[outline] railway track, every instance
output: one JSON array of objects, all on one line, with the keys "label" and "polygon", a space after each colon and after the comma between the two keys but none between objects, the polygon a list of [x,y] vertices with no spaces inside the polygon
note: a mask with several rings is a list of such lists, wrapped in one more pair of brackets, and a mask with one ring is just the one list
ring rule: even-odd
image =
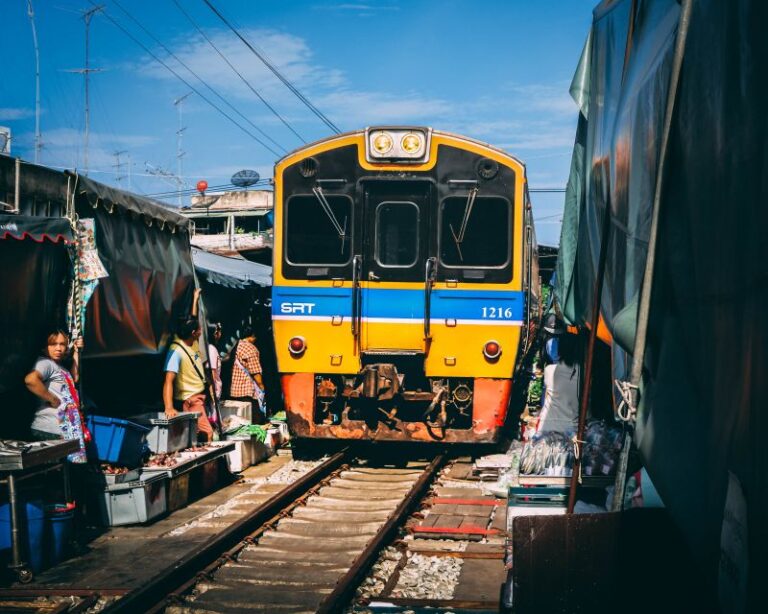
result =
[{"label": "railway track", "polygon": [[105,612],[165,612],[172,614],[229,612],[340,612],[353,596],[355,590],[377,558],[382,548],[390,543],[413,509],[420,502],[446,458],[439,456],[428,462],[409,463],[404,466],[381,466],[353,458],[348,452],[340,452],[277,494],[223,534],[214,538],[138,590],[129,593],[109,607]]}]

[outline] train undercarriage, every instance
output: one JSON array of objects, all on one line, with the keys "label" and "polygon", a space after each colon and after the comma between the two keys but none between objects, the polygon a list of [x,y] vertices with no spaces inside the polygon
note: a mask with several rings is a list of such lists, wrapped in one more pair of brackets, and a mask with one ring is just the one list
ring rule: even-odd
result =
[{"label": "train undercarriage", "polygon": [[426,377],[419,357],[414,355],[385,361],[373,356],[358,373],[349,375],[301,373],[283,375],[283,382],[289,426],[294,436],[301,438],[356,439],[458,443],[492,443],[496,441],[506,418],[512,380],[463,377]]}]

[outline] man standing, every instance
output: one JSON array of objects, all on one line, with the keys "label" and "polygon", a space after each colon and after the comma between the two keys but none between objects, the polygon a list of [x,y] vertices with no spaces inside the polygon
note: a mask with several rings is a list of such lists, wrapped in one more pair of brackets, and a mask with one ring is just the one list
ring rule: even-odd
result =
[{"label": "man standing", "polygon": [[262,371],[259,352],[255,345],[256,337],[252,327],[246,327],[236,348],[230,390],[230,398],[235,400],[251,402],[252,410],[252,422],[256,424],[266,423],[266,413],[264,403],[264,386],[262,378]]},{"label": "man standing", "polygon": [[165,365],[165,376],[163,390],[163,398],[166,416],[173,417],[178,411],[198,413],[198,432],[204,434],[207,442],[212,441],[213,429],[206,415],[205,404],[205,394],[206,382],[203,363],[198,343],[201,332],[200,324],[195,316],[184,320],[179,327],[177,334],[170,346]]}]

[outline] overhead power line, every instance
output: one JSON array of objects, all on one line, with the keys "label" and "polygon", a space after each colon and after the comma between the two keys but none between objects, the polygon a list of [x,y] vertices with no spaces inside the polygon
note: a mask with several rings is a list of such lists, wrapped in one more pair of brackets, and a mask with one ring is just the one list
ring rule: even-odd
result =
[{"label": "overhead power line", "polygon": [[135,17],[116,0],[111,1],[148,36],[166,52],[171,57],[182,66],[219,99],[260,134],[272,143],[277,147],[286,152],[286,148],[272,138],[251,120],[241,112],[223,96],[202,78],[164,44]]},{"label": "overhead power line", "polygon": [[[208,104],[241,130],[277,157],[281,157],[282,154],[276,151],[223,110],[191,84],[183,77],[155,54],[108,13],[105,10],[102,14],[116,27],[119,29],[150,56],[156,61],[164,67]],[[94,4],[92,0],[90,4]]]},{"label": "overhead power line", "polygon": [[[225,184],[210,186],[206,189],[207,193],[222,191],[246,191],[251,188],[257,187],[262,187],[271,185],[270,180],[264,179],[246,188],[242,188],[233,184]],[[171,197],[179,195],[191,195],[197,193],[198,189],[183,189],[185,190],[159,192],[155,193],[147,194],[147,196],[158,197]]]},{"label": "overhead power line", "polygon": [[179,10],[199,33],[226,63],[230,68],[252,92],[292,133],[304,143],[307,142],[281,114],[260,94],[244,76],[229,60],[226,56],[205,33],[197,23],[182,6],[178,0],[172,0]]},{"label": "overhead power line", "polygon": [[341,132],[339,128],[307,99],[271,62],[265,55],[256,49],[239,31],[213,4],[210,0],[202,0],[237,37],[238,37],[265,66],[303,103],[328,127],[337,134]]}]

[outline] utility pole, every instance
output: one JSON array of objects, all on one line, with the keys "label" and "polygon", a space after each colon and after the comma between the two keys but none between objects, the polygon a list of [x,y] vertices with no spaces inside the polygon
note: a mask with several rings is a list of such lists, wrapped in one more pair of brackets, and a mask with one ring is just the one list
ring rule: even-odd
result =
[{"label": "utility pole", "polygon": [[[190,96],[193,92],[189,92],[174,100],[173,104],[177,107],[178,113],[178,124],[179,126],[177,132],[177,177],[180,183],[179,186],[180,191],[184,184],[183,181],[183,157],[185,153],[182,149],[182,142],[183,134],[186,129],[183,125],[183,115],[182,113],[184,100]],[[182,196],[179,191],[177,204],[180,208],[182,205]]]},{"label": "utility pole", "polygon": [[35,86],[36,90],[35,95],[35,140],[34,159],[35,165],[39,163],[40,152],[42,145],[40,126],[40,70],[39,51],[32,0],[27,0],[28,16],[30,20],[35,54]]},{"label": "utility pole", "polygon": [[84,174],[88,175],[89,163],[88,157],[89,143],[90,121],[89,92],[89,76],[91,72],[101,72],[101,68],[90,68],[89,34],[91,18],[97,13],[103,10],[104,5],[99,5],[81,13],[85,23],[85,67],[81,69],[73,69],[66,72],[84,74],[85,100],[85,120],[84,143]]},{"label": "utility pole", "polygon": [[122,169],[122,165],[120,157],[121,156],[127,153],[127,150],[122,150],[120,151],[116,151],[112,154],[115,156],[116,162],[113,166],[116,170],[115,179],[117,183],[121,188],[121,182],[126,176],[121,174]]}]

